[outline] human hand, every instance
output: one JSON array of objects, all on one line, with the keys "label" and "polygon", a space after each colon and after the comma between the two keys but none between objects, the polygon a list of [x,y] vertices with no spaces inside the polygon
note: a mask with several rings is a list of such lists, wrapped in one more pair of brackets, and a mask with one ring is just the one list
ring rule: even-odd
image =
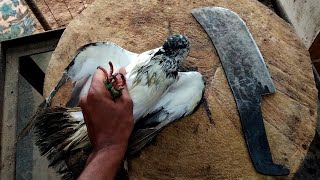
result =
[{"label": "human hand", "polygon": [[[133,128],[133,106],[132,101],[129,95],[126,86],[122,91],[122,95],[114,100],[112,99],[111,95],[104,85],[104,81],[106,76],[102,70],[98,69],[94,75],[88,94],[85,96],[81,97],[80,103],[86,124],[87,125],[88,135],[93,148],[93,153],[98,152],[102,150],[114,150],[117,152],[124,154],[126,150],[128,141]],[[119,72],[125,75],[125,69],[121,68]]]}]

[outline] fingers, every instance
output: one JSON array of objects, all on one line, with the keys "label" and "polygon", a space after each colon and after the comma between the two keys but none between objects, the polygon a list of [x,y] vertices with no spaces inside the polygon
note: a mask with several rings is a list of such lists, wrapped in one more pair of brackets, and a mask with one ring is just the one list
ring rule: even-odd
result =
[{"label": "fingers", "polygon": [[122,66],[119,70],[119,74],[120,73],[124,75],[126,74],[126,69],[123,67]]},{"label": "fingers", "polygon": [[89,89],[88,96],[92,96],[94,98],[99,98],[107,96],[107,97],[111,99],[111,95],[107,89],[106,88],[104,82],[106,78],[106,76],[104,72],[100,69],[97,69],[94,75],[93,76],[90,88]]},{"label": "fingers", "polygon": [[[118,99],[118,101],[122,102],[121,101],[123,102],[125,102],[123,101],[132,103],[132,101],[127,88],[126,84],[123,85],[122,96],[121,95]],[[122,68],[119,69],[119,73],[123,74],[125,77],[126,71],[126,69],[122,67]]]},{"label": "fingers", "polygon": [[127,99],[125,100],[131,99],[131,98],[128,91],[126,84],[123,85],[122,96],[119,98],[122,99]]},{"label": "fingers", "polygon": [[[119,71],[123,76],[123,78],[117,80],[120,80],[122,85],[119,84],[119,86],[123,87],[122,94],[121,96],[114,99],[110,93],[107,89],[104,82],[106,78],[106,74],[103,70],[103,69],[98,68],[92,78],[92,80],[88,93],[85,97],[81,97],[80,106],[82,107],[87,105],[84,104],[88,104],[88,100],[89,102],[90,100],[89,105],[91,101],[99,101],[104,99],[105,100],[112,102],[130,102],[132,105],[132,101],[125,83],[125,79],[124,74],[125,76],[126,72],[125,68],[120,68]],[[120,76],[116,76],[115,78],[122,77]]]}]

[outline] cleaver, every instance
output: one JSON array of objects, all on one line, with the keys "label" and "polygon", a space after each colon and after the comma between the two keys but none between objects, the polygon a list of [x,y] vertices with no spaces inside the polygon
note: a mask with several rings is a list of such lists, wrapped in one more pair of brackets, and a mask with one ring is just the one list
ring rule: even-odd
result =
[{"label": "cleaver", "polygon": [[278,176],[289,174],[289,169],[284,166],[273,163],[272,157],[265,130],[261,109],[262,95],[270,94],[275,92],[275,88],[262,56],[253,38],[243,20],[235,13],[227,9],[220,7],[206,7],[202,8],[193,9],[192,13],[196,20],[199,22],[211,39],[218,53],[221,63],[235,99],[239,114],[244,136],[252,162],[256,170],[262,174]]}]

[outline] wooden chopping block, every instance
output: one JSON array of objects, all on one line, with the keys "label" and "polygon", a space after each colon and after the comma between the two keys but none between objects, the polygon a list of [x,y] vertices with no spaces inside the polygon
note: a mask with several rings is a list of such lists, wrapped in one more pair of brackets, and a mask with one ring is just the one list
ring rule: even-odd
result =
[{"label": "wooden chopping block", "polygon": [[[211,0],[205,0],[201,1],[193,0],[184,1],[156,0],[147,1],[143,0],[132,1],[104,0],[97,0],[71,22],[65,31],[53,55],[47,70],[44,91],[47,96],[60,78],[64,69],[69,63],[79,47],[90,42],[103,41],[111,41],[131,51],[138,53],[161,46],[167,36],[174,33],[182,33],[191,39],[191,51],[187,59],[184,63],[189,66],[197,67],[204,76],[206,81],[206,89],[204,97],[208,102],[208,108],[212,114],[212,122],[208,118],[203,103],[195,113],[172,124],[166,128],[160,133],[155,142],[144,149],[139,156],[129,161],[129,175],[134,179],[201,179],[268,178],[256,172],[251,162],[243,136],[237,108],[216,52],[208,36],[192,16],[190,11],[194,8],[208,6],[219,6],[227,8],[239,14],[241,18],[245,21],[264,57],[277,90],[275,94],[263,97],[262,109],[265,126],[274,162],[284,164],[289,167],[291,172],[290,177],[297,171],[314,136],[316,123],[317,93],[314,82],[309,54],[300,40],[289,25],[265,6],[254,0],[231,0],[227,1]],[[69,95],[70,85],[66,85],[57,95],[54,99],[53,105],[65,104]]]}]

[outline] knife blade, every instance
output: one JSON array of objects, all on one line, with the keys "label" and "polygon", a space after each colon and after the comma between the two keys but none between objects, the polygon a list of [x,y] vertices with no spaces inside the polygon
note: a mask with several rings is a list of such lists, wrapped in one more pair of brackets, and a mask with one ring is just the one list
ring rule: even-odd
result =
[{"label": "knife blade", "polygon": [[289,169],[282,165],[275,164],[272,159],[269,145],[266,134],[261,109],[262,95],[275,93],[275,87],[259,49],[255,42],[244,21],[235,13],[225,8],[219,7],[205,7],[192,10],[192,14],[201,25],[209,36],[213,43],[218,53],[222,66],[235,99],[240,117],[241,124],[244,136],[251,159],[256,170],[261,173],[267,175],[289,175]]}]

